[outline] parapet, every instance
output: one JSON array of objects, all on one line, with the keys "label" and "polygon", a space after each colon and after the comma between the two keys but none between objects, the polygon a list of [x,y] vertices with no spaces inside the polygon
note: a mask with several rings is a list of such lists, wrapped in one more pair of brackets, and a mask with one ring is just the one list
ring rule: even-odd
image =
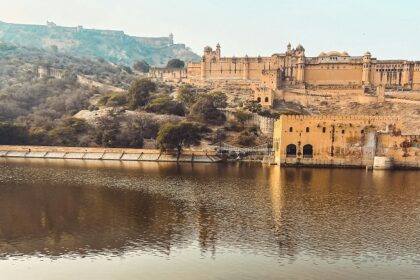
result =
[{"label": "parapet", "polygon": [[377,121],[398,122],[399,120],[400,119],[396,116],[376,116],[356,115],[282,115],[280,119],[281,120],[289,120],[312,121],[323,121],[321,120],[328,121]]}]

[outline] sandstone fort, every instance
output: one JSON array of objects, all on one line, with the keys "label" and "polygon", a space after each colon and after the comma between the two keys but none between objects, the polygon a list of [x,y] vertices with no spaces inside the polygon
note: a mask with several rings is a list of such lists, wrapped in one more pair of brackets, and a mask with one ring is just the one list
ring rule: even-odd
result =
[{"label": "sandstone fort", "polygon": [[359,56],[351,56],[346,52],[333,51],[320,53],[317,57],[306,57],[305,48],[300,44],[294,49],[289,42],[285,52],[266,57],[222,57],[221,47],[218,43],[215,50],[208,46],[204,48],[204,52],[200,62],[189,63],[186,68],[181,70],[157,68],[152,69],[151,76],[157,78],[177,80],[244,80],[253,82],[254,98],[264,106],[271,106],[275,95],[275,90],[290,86],[309,89],[362,90],[366,92],[376,92],[378,87],[401,90],[420,90],[420,61],[394,60],[378,60],[369,51]]}]

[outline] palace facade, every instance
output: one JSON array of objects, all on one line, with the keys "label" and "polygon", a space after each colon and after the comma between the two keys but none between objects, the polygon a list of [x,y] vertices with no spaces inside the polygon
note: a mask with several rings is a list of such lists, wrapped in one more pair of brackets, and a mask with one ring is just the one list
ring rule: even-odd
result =
[{"label": "palace facade", "polygon": [[150,77],[175,80],[245,80],[256,83],[256,87],[259,91],[255,98],[262,101],[272,96],[272,92],[283,87],[291,86],[311,89],[350,89],[373,90],[379,86],[403,90],[420,90],[420,61],[394,60],[379,60],[367,52],[360,56],[351,56],[346,52],[333,51],[320,53],[317,57],[306,57],[304,46],[300,45],[293,49],[289,43],[285,52],[266,57],[222,57],[221,47],[218,43],[214,51],[210,46],[205,47],[201,61],[188,63],[187,67],[183,70],[152,68]]},{"label": "palace facade", "polygon": [[400,87],[408,89],[420,89],[420,61],[392,60],[379,60],[373,57],[369,51],[360,56],[351,56],[346,52],[333,51],[320,53],[317,57],[306,57],[304,47],[300,44],[294,49],[289,43],[285,53],[274,54],[270,57],[222,57],[219,43],[214,51],[211,47],[205,47],[201,62],[188,64],[186,73],[188,78],[209,79],[240,79],[257,81],[271,88],[276,89],[284,85],[330,86],[347,87],[375,86],[382,85],[386,87]]}]

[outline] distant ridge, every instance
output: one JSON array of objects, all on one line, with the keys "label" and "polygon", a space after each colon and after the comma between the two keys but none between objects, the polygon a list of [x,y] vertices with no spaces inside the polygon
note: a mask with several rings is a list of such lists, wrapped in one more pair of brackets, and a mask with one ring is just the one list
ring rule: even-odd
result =
[{"label": "distant ridge", "polygon": [[198,61],[200,57],[183,44],[174,44],[172,34],[167,37],[143,37],[129,36],[122,31],[91,29],[86,29],[82,26],[70,27],[59,26],[52,22],[47,21],[47,25],[35,25],[7,23],[0,21],[0,42],[12,44],[25,47],[45,49],[49,50],[53,49],[61,53],[69,54],[80,57],[95,57],[102,58],[112,63],[131,66],[135,62],[142,59],[146,60],[149,64],[159,66],[166,65],[167,61],[173,58],[178,58],[185,61]]}]

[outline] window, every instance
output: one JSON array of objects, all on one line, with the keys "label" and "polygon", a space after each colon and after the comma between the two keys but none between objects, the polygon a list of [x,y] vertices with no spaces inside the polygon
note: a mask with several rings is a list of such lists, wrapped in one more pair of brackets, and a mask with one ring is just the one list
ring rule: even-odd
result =
[{"label": "window", "polygon": [[364,130],[361,130],[361,134],[364,134]]},{"label": "window", "polygon": [[257,102],[260,103],[261,101],[261,97],[257,97]]},{"label": "window", "polygon": [[286,148],[286,157],[296,157],[297,151],[296,145],[292,144],[289,144]]},{"label": "window", "polygon": [[342,134],[345,134],[345,130],[342,130]]},{"label": "window", "polygon": [[310,131],[309,127],[306,127],[306,132],[309,133]]},{"label": "window", "polygon": [[289,130],[289,132],[293,132],[293,127],[290,127]]},{"label": "window", "polygon": [[313,158],[313,146],[308,144],[303,146],[303,158]]},{"label": "window", "polygon": [[327,128],[323,127],[322,132],[325,133],[326,133],[326,129]]},{"label": "window", "polygon": [[269,102],[269,98],[267,97],[265,97],[265,102]]}]

